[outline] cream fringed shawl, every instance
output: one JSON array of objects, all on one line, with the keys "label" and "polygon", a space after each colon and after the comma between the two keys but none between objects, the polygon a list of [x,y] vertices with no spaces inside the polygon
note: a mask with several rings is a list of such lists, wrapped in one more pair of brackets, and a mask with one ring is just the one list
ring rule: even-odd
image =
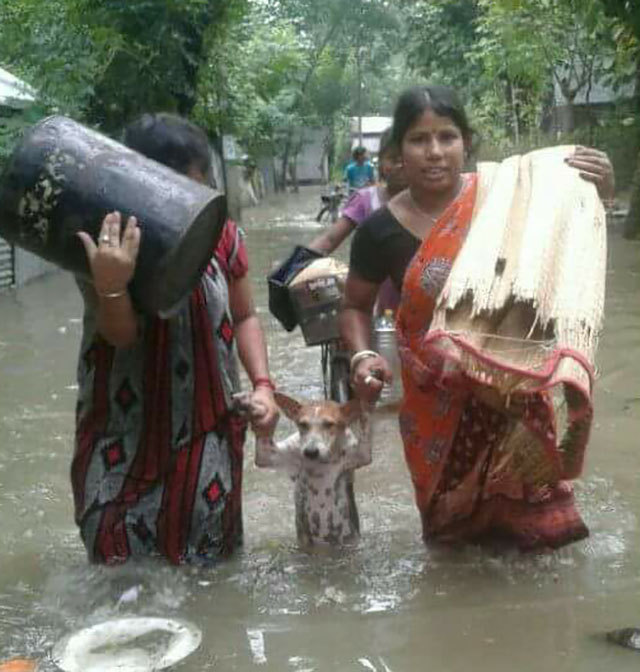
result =
[{"label": "cream fringed shawl", "polygon": [[[563,162],[574,147],[560,146],[535,151],[523,156],[514,156],[500,163],[480,163],[478,169],[478,193],[469,233],[440,295],[431,326],[431,333],[440,330],[468,341],[469,351],[460,354],[466,366],[506,393],[569,380],[591,395],[591,373],[603,318],[606,262],[606,217],[595,187]],[[548,359],[554,353],[560,355],[553,371],[548,369]],[[521,377],[519,371],[533,375]],[[480,357],[472,357],[476,348]]]},{"label": "cream fringed shawl", "polygon": [[565,466],[558,472],[540,452],[540,445],[521,423],[515,423],[502,448],[511,457],[512,465],[531,483],[578,475],[591,423],[594,359],[603,318],[606,262],[606,217],[594,185],[581,178],[577,170],[566,165],[564,159],[574,148],[565,146],[543,149],[495,163],[478,165],[478,192],[469,232],[438,300],[426,340],[450,361],[456,361],[467,375],[511,398],[539,390],[547,390],[565,431],[559,447]]}]

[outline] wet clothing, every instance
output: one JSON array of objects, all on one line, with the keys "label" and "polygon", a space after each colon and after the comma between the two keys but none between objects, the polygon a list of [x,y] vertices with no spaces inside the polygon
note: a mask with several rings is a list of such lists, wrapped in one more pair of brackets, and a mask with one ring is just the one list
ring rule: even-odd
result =
[{"label": "wet clothing", "polygon": [[[404,279],[396,329],[403,376],[404,396],[399,418],[407,465],[410,470],[425,540],[474,541],[505,537],[524,549],[561,546],[589,535],[587,529],[576,509],[571,486],[566,480],[579,475],[588,432],[576,432],[560,445],[549,391],[527,393],[512,401],[522,410],[519,420],[480,401],[472,392],[470,382],[456,362],[449,359],[431,342],[429,328],[436,302],[457,255],[465,241],[475,203],[476,175],[466,175],[460,194],[438,220],[403,269],[402,265],[413,245],[411,233],[401,234],[399,222],[386,210],[379,211],[358,230],[352,249],[352,263],[359,274],[377,282],[386,275]],[[503,449],[518,427],[526,429],[527,441],[543,448],[535,453],[542,463],[531,465],[532,473],[515,467],[513,454]],[[542,482],[532,478],[533,472],[562,463],[561,478]],[[590,407],[582,407],[581,422],[590,422]],[[374,225],[377,217],[387,227]],[[371,264],[363,264],[368,254]]]},{"label": "wet clothing", "polygon": [[421,241],[404,227],[400,223],[386,206],[371,214],[359,227],[354,235],[350,257],[350,266],[360,277],[369,282],[380,284],[390,277],[396,289],[400,291],[407,266],[420,246]]},{"label": "wet clothing", "polygon": [[355,226],[359,226],[369,215],[377,210],[382,206],[381,193],[381,187],[375,186],[370,186],[355,191],[349,198],[342,210],[341,215],[351,221]]},{"label": "wet clothing", "polygon": [[351,161],[345,169],[345,179],[347,182],[350,190],[355,190],[360,189],[368,185],[373,183],[375,178],[373,165],[368,160],[359,165],[356,161]]},{"label": "wet clothing", "polygon": [[[370,216],[381,208],[382,204],[381,195],[385,193],[376,185],[358,190],[353,194],[343,209],[341,215],[353,222],[356,227],[360,227]],[[400,299],[399,287],[395,286],[390,278],[386,278],[381,284],[378,293],[375,310],[375,315],[382,315],[387,309],[396,310]]]},{"label": "wet clothing", "polygon": [[160,554],[176,564],[186,561],[210,561],[229,554],[242,539],[241,491],[245,422],[230,411],[232,394],[239,390],[234,330],[229,300],[229,283],[246,275],[248,269],[246,249],[235,223],[229,221],[200,283],[172,318],[140,317],[140,335],[138,341],[129,348],[114,348],[96,332],[96,298],[91,288],[79,281],[85,302],[84,329],[78,365],[78,396],[75,452],[71,471],[76,520],[91,561],[117,563],[131,556]]}]

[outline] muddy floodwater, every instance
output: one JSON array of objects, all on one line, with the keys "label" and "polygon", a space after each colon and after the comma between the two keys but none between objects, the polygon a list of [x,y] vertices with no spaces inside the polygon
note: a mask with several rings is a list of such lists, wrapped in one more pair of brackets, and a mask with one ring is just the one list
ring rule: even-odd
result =
[{"label": "muddy floodwater", "polygon": [[[552,554],[524,555],[468,548],[462,551],[424,548],[394,415],[376,415],[373,465],[357,472],[356,491],[363,533],[359,547],[345,552],[306,554],[296,547],[291,487],[282,473],[254,468],[252,440],[247,443],[244,497],[245,547],[234,559],[212,569],[174,568],[153,561],[112,569],[88,565],[74,522],[69,478],[75,403],[75,363],[81,328],[81,300],[70,277],[62,272],[0,295],[0,661],[17,655],[40,659],[40,670],[55,670],[49,654],[58,639],[87,625],[130,614],[186,619],[200,627],[204,637],[198,651],[174,669],[188,671],[306,671],[441,672],[638,671],[640,654],[605,642],[604,631],[640,623],[640,245],[610,232],[606,323],[599,353],[595,424],[583,477],[576,486],[580,507],[591,530],[591,538]],[[272,370],[280,386],[293,395],[310,398],[322,395],[319,349],[306,347],[298,331],[287,335],[267,313],[265,274],[296,243],[307,242],[320,230],[314,219],[319,192],[308,190],[276,205],[246,210],[244,220],[258,305],[268,336]]]}]

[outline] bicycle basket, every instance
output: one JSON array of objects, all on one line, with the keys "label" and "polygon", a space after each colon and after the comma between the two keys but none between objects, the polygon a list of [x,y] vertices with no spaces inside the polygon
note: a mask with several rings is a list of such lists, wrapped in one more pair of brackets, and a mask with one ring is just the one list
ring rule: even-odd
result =
[{"label": "bicycle basket", "polygon": [[348,267],[344,264],[330,257],[312,261],[292,279],[288,286],[292,302],[306,345],[316,345],[339,339],[338,316],[343,296]]},{"label": "bicycle basket", "polygon": [[267,277],[268,286],[269,308],[271,313],[287,331],[292,331],[298,324],[298,318],[290,296],[288,285],[295,276],[313,261],[324,256],[323,254],[308,248],[299,245],[280,266]]}]

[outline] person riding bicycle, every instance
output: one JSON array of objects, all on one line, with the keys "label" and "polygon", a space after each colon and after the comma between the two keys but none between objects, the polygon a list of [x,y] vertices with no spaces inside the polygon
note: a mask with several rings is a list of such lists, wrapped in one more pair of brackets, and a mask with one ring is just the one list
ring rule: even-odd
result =
[{"label": "person riding bicycle", "polygon": [[352,193],[343,209],[340,217],[310,243],[308,247],[318,252],[328,255],[337,249],[342,243],[357,227],[365,219],[373,212],[382,206],[393,196],[406,188],[401,166],[398,159],[397,151],[390,140],[391,129],[387,129],[381,136],[378,156],[380,184],[367,186]]},{"label": "person riding bicycle", "polygon": [[344,173],[344,178],[350,193],[361,188],[374,184],[375,180],[374,167],[368,159],[366,147],[358,146],[353,150],[352,157],[353,160],[346,166]]}]

